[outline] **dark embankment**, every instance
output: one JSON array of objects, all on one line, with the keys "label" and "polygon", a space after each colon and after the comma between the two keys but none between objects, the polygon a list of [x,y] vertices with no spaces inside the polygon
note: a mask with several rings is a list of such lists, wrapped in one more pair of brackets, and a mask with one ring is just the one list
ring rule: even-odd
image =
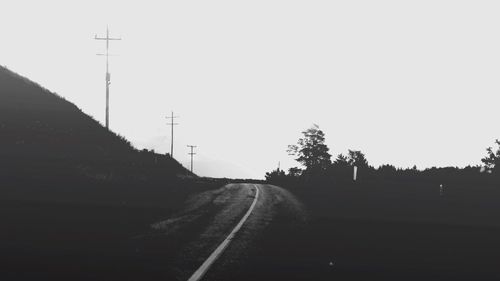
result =
[{"label": "dark embankment", "polygon": [[260,270],[249,271],[248,279],[263,278],[272,280],[498,280],[500,273],[498,266],[500,243],[498,239],[500,232],[500,191],[497,186],[461,184],[448,184],[441,194],[438,182],[420,183],[374,180],[356,181],[339,181],[327,184],[318,182],[292,185],[287,186],[305,205],[310,217],[305,227],[294,229],[266,238],[265,252],[261,255]]},{"label": "dark embankment", "polygon": [[71,103],[30,81],[0,66],[0,221],[2,228],[0,235],[0,280],[145,280],[162,278],[166,280],[170,273],[157,266],[165,260],[153,254],[145,255],[137,250],[136,236],[149,232],[151,223],[167,217],[182,206],[183,202],[192,194],[224,185],[222,181],[199,178],[191,174],[176,161],[167,156],[134,149],[127,140],[106,129]]}]

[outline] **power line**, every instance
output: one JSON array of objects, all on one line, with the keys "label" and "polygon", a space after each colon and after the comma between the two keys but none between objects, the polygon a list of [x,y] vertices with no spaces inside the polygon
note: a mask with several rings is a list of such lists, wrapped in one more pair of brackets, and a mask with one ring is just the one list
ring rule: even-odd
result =
[{"label": "power line", "polygon": [[171,122],[169,123],[167,123],[167,125],[171,125],[171,150],[170,155],[173,159],[173,147],[174,131],[174,127],[175,125],[179,125],[179,123],[175,123],[175,118],[179,118],[179,116],[174,116],[174,114],[172,110],[170,118],[169,116],[165,117],[168,119],[171,119]]},{"label": "power line", "polygon": [[97,35],[96,34],[94,40],[105,40],[106,42],[106,53],[104,54],[98,54],[96,55],[102,56],[106,56],[106,75],[105,79],[106,83],[106,105],[105,118],[106,128],[109,129],[109,87],[110,83],[109,62],[109,41],[116,40],[123,40],[120,38],[113,38],[109,36],[109,29],[107,26],[106,33],[106,37],[97,37]]},{"label": "power line", "polygon": [[190,147],[191,151],[192,152],[188,153],[191,157],[191,173],[193,173],[193,155],[195,155],[197,154],[193,152],[193,149],[197,147],[198,146],[191,145],[187,145],[187,147]]}]

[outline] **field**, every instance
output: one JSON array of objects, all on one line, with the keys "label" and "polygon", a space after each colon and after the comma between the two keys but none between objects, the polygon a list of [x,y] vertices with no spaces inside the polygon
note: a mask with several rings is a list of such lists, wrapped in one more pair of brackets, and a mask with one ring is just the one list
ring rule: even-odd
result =
[{"label": "field", "polygon": [[442,197],[439,192],[439,185],[431,184],[425,185],[417,184],[366,182],[357,184],[347,183],[335,186],[304,186],[291,189],[304,203],[308,212],[308,221],[303,225],[287,225],[277,220],[265,231],[257,246],[230,269],[212,280],[498,280],[500,276],[498,265],[500,258],[500,207],[498,203],[500,192],[496,187],[478,187],[462,186],[448,187]]},{"label": "field", "polygon": [[[289,189],[303,202],[308,218],[302,223],[290,224],[287,218],[276,217],[257,237],[245,253],[225,261],[222,267],[214,267],[205,280],[498,280],[500,273],[498,268],[500,241],[500,211],[497,203],[499,192],[495,187],[448,186],[442,196],[435,184],[406,184],[391,182],[366,182],[327,186],[303,186]],[[175,267],[183,239],[188,241],[191,232],[187,228],[184,235],[167,239],[161,236],[142,239],[152,233],[151,224],[169,217],[183,206],[183,202],[191,195],[223,185],[223,181],[187,183],[174,193],[168,189],[149,189],[149,198],[135,199],[123,204],[76,202],[58,202],[47,200],[1,200],[0,217],[4,231],[0,235],[0,280],[175,280],[179,275]]]},{"label": "field", "polygon": [[[140,238],[152,232],[151,224],[166,218],[183,206],[185,200],[194,194],[224,185],[224,180],[182,180],[173,186],[145,186],[141,189],[134,186],[97,186],[85,188],[72,186],[73,190],[60,191],[64,187],[46,187],[37,192],[24,188],[17,188],[15,193],[4,189],[0,207],[0,218],[3,230],[0,234],[0,280],[156,280],[160,278],[167,280],[175,280],[175,271],[169,265],[179,249],[179,241],[163,239],[149,240]],[[42,191],[47,194],[43,196],[36,195]],[[26,192],[32,196],[23,196]]]}]

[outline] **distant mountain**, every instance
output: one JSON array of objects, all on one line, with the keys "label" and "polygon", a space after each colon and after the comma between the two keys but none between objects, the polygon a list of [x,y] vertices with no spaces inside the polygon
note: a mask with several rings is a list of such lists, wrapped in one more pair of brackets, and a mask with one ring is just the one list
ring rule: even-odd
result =
[{"label": "distant mountain", "polygon": [[146,151],[138,151],[124,138],[106,129],[95,120],[81,111],[78,107],[37,84],[3,67],[0,67],[0,175],[3,185],[17,186],[26,183],[68,182],[85,179],[98,182],[115,181],[142,181],[154,179],[159,181],[170,178],[191,175],[184,167],[167,155],[161,155]]}]

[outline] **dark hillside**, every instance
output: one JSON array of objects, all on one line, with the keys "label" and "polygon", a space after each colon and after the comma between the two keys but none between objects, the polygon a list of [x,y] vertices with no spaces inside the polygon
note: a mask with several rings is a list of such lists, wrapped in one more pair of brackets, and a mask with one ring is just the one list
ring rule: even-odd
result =
[{"label": "dark hillside", "polygon": [[0,237],[0,280],[144,280],[142,272],[155,270],[137,250],[136,236],[149,233],[151,224],[168,216],[183,206],[184,202],[191,194],[220,186],[226,182],[213,179],[202,179],[191,174],[172,158],[149,151],[139,151],[133,148],[128,141],[106,129],[71,103],[35,83],[0,66],[0,219],[3,231]]},{"label": "dark hillside", "polygon": [[98,180],[120,180],[142,179],[158,176],[163,178],[184,175],[188,173],[179,163],[164,155],[160,155],[149,152],[136,151],[128,141],[103,127],[95,120],[83,112],[73,104],[33,82],[5,68],[0,67],[0,176],[5,180],[18,182],[34,180],[47,182],[55,179],[60,180],[67,178],[73,180],[77,177],[88,178]]}]

